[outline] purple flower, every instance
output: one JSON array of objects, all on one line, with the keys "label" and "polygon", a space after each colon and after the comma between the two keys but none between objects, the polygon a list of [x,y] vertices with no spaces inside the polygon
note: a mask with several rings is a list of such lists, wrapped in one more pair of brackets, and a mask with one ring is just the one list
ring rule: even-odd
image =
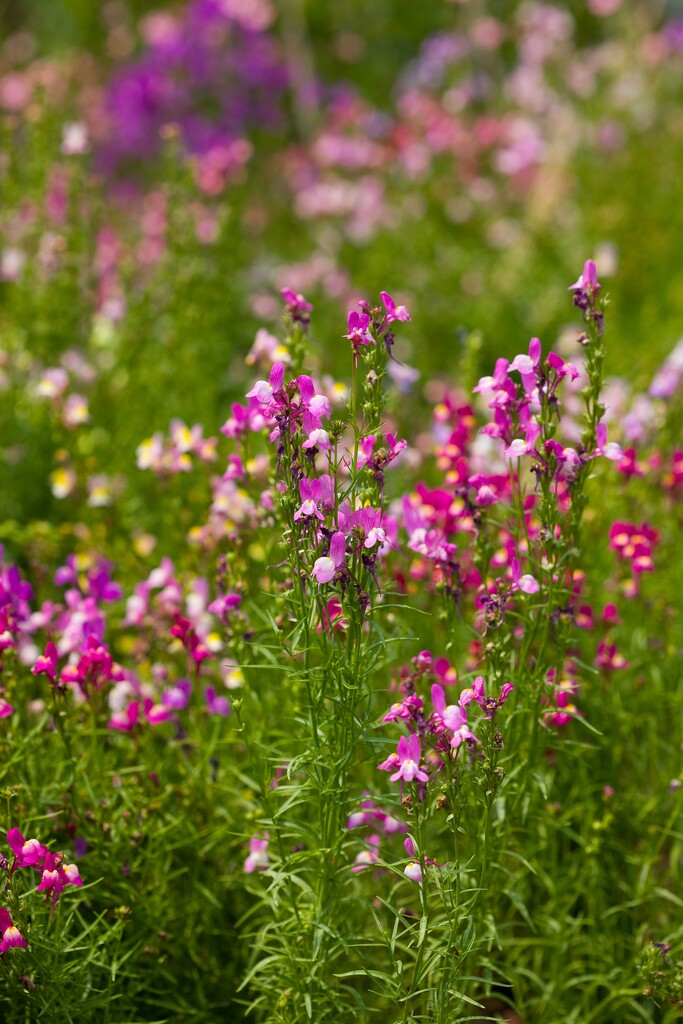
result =
[{"label": "purple flower", "polygon": [[225,717],[229,716],[231,712],[230,704],[227,698],[216,694],[215,688],[208,685],[205,689],[205,696],[207,707],[209,713]]},{"label": "purple flower", "polygon": [[323,556],[317,559],[312,570],[312,575],[320,585],[330,582],[343,565],[345,556],[346,544],[345,536],[341,531],[337,531],[333,535],[330,542],[330,547],[329,556]]},{"label": "purple flower", "polygon": [[262,871],[267,869],[269,865],[268,849],[269,847],[269,834],[264,832],[264,838],[252,837],[249,842],[249,853],[244,864],[244,871],[249,874],[257,870]]},{"label": "purple flower", "polygon": [[46,848],[36,839],[25,840],[19,829],[15,827],[9,830],[7,834],[7,841],[14,854],[13,870],[17,868],[36,866],[45,858],[48,852]]},{"label": "purple flower", "polygon": [[348,312],[348,333],[342,336],[352,341],[355,349],[360,344],[366,345],[376,343],[369,329],[370,321],[370,316],[366,313],[360,313],[353,310]]},{"label": "purple flower", "polygon": [[[404,736],[400,738],[396,754],[389,757],[388,761],[379,766],[383,770],[392,770],[395,766],[396,770],[390,777],[390,781],[402,780],[408,782],[416,780],[423,782],[428,782],[428,776],[425,770],[420,767],[421,749],[420,740],[417,734],[412,734],[408,739]],[[384,765],[389,765],[385,769]]]},{"label": "purple flower", "polygon": [[32,669],[33,675],[46,674],[52,684],[54,684],[57,674],[58,655],[56,645],[50,640],[46,646],[44,655],[38,657]]},{"label": "purple flower", "polygon": [[0,933],[2,937],[0,940],[0,955],[4,955],[7,950],[11,948],[27,948],[27,943],[17,927],[13,923],[9,912],[4,908],[0,908]]},{"label": "purple flower", "polygon": [[381,291],[380,297],[385,307],[386,313],[384,323],[387,325],[395,321],[410,322],[411,318],[409,313],[406,307],[402,305],[397,307],[391,296],[386,291]]}]

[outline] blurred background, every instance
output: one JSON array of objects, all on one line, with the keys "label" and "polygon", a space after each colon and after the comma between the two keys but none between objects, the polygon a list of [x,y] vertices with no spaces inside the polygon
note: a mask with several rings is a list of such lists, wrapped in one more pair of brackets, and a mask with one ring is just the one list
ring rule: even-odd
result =
[{"label": "blurred background", "polygon": [[414,322],[396,344],[397,415],[412,417],[436,377],[470,387],[500,356],[525,351],[533,334],[551,348],[575,320],[567,291],[589,256],[595,258],[610,301],[607,337],[609,371],[645,386],[683,331],[683,208],[679,170],[683,164],[683,5],[679,2],[600,0],[560,4],[495,0],[347,0],[341,5],[302,0],[202,0],[163,4],[139,0],[4,0],[0,6],[0,188],[0,520],[2,540],[24,547],[27,529],[56,543],[77,524],[110,537],[191,527],[193,501],[202,502],[206,484],[192,475],[163,485],[172,496],[170,522],[163,521],[157,480],[139,470],[138,446],[177,419],[215,435],[260,368],[256,331],[282,332],[281,287],[302,291],[314,306],[310,356],[321,374],[347,376],[346,309],[384,289],[410,308]]}]

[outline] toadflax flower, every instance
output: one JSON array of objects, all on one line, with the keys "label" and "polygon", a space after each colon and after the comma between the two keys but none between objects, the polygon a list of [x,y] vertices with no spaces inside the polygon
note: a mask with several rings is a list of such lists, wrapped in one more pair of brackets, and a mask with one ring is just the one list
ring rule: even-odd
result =
[{"label": "toadflax flower", "polygon": [[409,738],[401,737],[398,743],[397,752],[393,754],[384,762],[378,766],[382,770],[390,771],[396,768],[395,772],[390,776],[390,781],[402,780],[408,782],[416,780],[423,782],[428,782],[428,774],[420,767],[421,749],[420,740],[418,734],[412,734]]},{"label": "toadflax flower", "polygon": [[320,585],[330,582],[334,577],[339,569],[343,566],[346,542],[344,534],[340,531],[336,531],[332,536],[330,544],[329,556],[322,556],[315,561],[312,572],[312,575]]},{"label": "toadflax flower", "polygon": [[41,881],[37,887],[37,891],[44,892],[52,897],[52,910],[54,911],[58,897],[63,892],[67,885],[82,886],[82,881],[77,866],[73,864],[63,864],[60,856],[47,852],[44,860]]},{"label": "toadflax flower", "polygon": [[25,840],[19,829],[15,827],[9,830],[7,834],[7,841],[15,856],[12,871],[18,868],[35,866],[45,858],[48,852],[46,848],[36,839]]},{"label": "toadflax flower", "polygon": [[0,940],[0,955],[4,955],[7,950],[11,948],[27,948],[27,942],[21,934],[17,926],[13,924],[12,919],[8,911],[4,908],[0,908],[0,935],[2,936]]},{"label": "toadflax flower", "polygon": [[262,871],[267,869],[269,865],[268,849],[269,845],[269,834],[264,832],[264,838],[252,837],[249,842],[249,853],[244,864],[244,871],[249,874],[257,870]]}]

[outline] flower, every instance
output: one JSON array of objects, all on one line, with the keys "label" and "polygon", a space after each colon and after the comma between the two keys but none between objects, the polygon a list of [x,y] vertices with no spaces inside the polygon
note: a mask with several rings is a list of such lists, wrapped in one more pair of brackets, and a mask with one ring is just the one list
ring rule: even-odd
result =
[{"label": "flower", "polygon": [[264,838],[252,837],[249,842],[249,853],[244,864],[244,871],[249,874],[257,870],[261,871],[266,870],[269,866],[268,848],[269,846],[269,834],[264,832]]},{"label": "flower", "polygon": [[412,734],[409,738],[401,737],[399,741],[394,764],[397,769],[390,777],[390,781],[402,780],[408,782],[416,780],[423,782],[428,782],[428,774],[420,767],[421,749],[420,740],[417,734]]},{"label": "flower", "polygon": [[63,892],[67,885],[82,886],[82,881],[77,866],[73,864],[63,864],[61,859],[58,855],[47,852],[45,858],[41,880],[36,889],[52,896],[52,909],[54,910],[59,895]]},{"label": "flower", "polygon": [[11,948],[27,948],[27,942],[21,934],[17,926],[13,924],[12,919],[8,911],[4,908],[0,908],[0,932],[2,935],[0,942],[0,955],[4,955],[7,950]]},{"label": "flower", "polygon": [[12,870],[18,868],[35,866],[45,858],[48,853],[47,849],[36,839],[25,840],[19,829],[15,827],[9,830],[7,834],[7,841],[14,854],[15,858]]},{"label": "flower", "polygon": [[360,344],[366,345],[373,344],[375,340],[369,330],[370,320],[370,316],[366,313],[361,313],[354,310],[348,312],[348,333],[342,336],[352,341],[355,348]]},{"label": "flower", "polygon": [[32,669],[33,675],[46,674],[52,684],[55,682],[57,673],[58,653],[55,644],[50,640],[46,646],[44,655],[38,657]]},{"label": "flower", "polygon": [[407,322],[411,322],[411,317],[406,307],[402,305],[397,307],[391,296],[386,291],[381,291],[380,297],[385,307],[386,312],[385,321],[387,325],[395,321]]},{"label": "flower", "polygon": [[320,585],[330,582],[334,577],[339,569],[343,566],[346,542],[344,534],[340,531],[336,531],[331,538],[329,556],[323,556],[317,559],[312,570],[312,575]]}]

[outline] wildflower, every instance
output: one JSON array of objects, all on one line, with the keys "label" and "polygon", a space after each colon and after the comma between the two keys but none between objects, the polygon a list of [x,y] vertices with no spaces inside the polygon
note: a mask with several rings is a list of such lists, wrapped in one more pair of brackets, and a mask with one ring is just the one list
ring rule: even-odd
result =
[{"label": "wildflower", "polygon": [[67,885],[82,886],[82,881],[77,866],[73,864],[63,864],[60,856],[48,852],[45,858],[41,880],[36,889],[52,896],[52,909],[54,910],[59,895],[63,892]]},{"label": "wildflower", "polygon": [[572,693],[567,690],[559,690],[556,694],[555,698],[557,711],[547,713],[546,718],[550,725],[560,727],[564,727],[574,718],[581,715],[575,704],[571,702]]},{"label": "wildflower", "polygon": [[513,585],[513,589],[518,590],[530,595],[539,592],[540,586],[538,582],[532,575],[528,574],[520,575],[520,568],[519,561],[514,557],[512,563]]},{"label": "wildflower", "polygon": [[446,705],[444,690],[439,684],[433,684],[431,692],[435,711],[433,721],[437,732],[451,732],[450,747],[456,749],[464,742],[468,741],[477,742],[477,738],[467,725],[467,713],[463,705]]},{"label": "wildflower", "polygon": [[280,293],[285,303],[287,312],[291,317],[293,321],[298,322],[305,326],[310,320],[309,314],[313,310],[313,306],[307,301],[303,295],[299,293],[295,293],[292,289],[286,287],[281,289]]},{"label": "wildflower", "polygon": [[591,258],[585,262],[583,271],[576,282],[567,289],[578,294],[596,294],[602,288],[597,279],[597,268],[595,263]]},{"label": "wildflower", "polygon": [[2,936],[0,943],[0,955],[4,955],[7,950],[11,948],[27,948],[27,942],[21,934],[17,926],[13,924],[10,914],[5,908],[0,908],[0,932]]},{"label": "wildflower", "polygon": [[421,865],[416,861],[411,861],[405,866],[404,873],[409,880],[417,884],[423,883],[423,875]]},{"label": "wildflower", "polygon": [[565,377],[569,377],[571,381],[578,379],[580,373],[572,363],[564,361],[559,355],[551,351],[546,360],[550,367],[555,370],[558,381]]},{"label": "wildflower", "polygon": [[504,453],[505,457],[509,459],[518,458],[526,454],[532,454],[535,450],[534,445],[540,434],[540,427],[535,420],[531,420],[527,426],[525,439],[515,439],[506,449]]},{"label": "wildflower", "polygon": [[381,291],[380,296],[386,311],[386,315],[384,321],[386,325],[395,321],[407,322],[411,322],[410,314],[405,306],[397,306],[391,296],[386,291]]},{"label": "wildflower", "polygon": [[410,694],[403,701],[394,703],[382,719],[383,723],[393,722],[400,718],[406,721],[409,721],[415,718],[417,714],[421,712],[423,708],[423,702],[421,698],[415,694]]},{"label": "wildflower", "polygon": [[207,686],[205,690],[205,697],[208,710],[210,714],[218,715],[224,717],[230,716],[231,711],[230,703],[227,698],[216,694],[215,688],[211,686]]},{"label": "wildflower", "polygon": [[55,644],[50,640],[46,646],[44,655],[40,655],[37,659],[32,669],[33,675],[45,674],[53,685],[57,677],[58,654]]},{"label": "wildflower", "polygon": [[317,559],[312,570],[312,575],[320,585],[330,582],[342,566],[344,562],[346,543],[344,535],[341,531],[336,531],[331,538],[329,556],[323,556]]},{"label": "wildflower", "polygon": [[360,344],[366,345],[376,343],[369,329],[370,321],[370,316],[366,313],[360,313],[353,310],[348,312],[348,333],[342,336],[352,341],[355,349]]},{"label": "wildflower", "polygon": [[280,362],[273,364],[268,381],[259,380],[246,395],[247,398],[256,398],[258,402],[265,405],[269,404],[275,395],[281,391],[284,379],[284,365]]},{"label": "wildflower", "polygon": [[9,830],[7,834],[7,841],[14,854],[13,872],[17,868],[37,866],[45,857],[49,851],[36,839],[25,840],[19,829],[15,827]]},{"label": "wildflower", "polygon": [[244,864],[244,871],[249,874],[257,870],[261,871],[266,870],[269,866],[268,848],[269,846],[269,834],[264,832],[264,838],[252,837],[249,842],[249,853]]},{"label": "wildflower", "polygon": [[379,858],[380,844],[380,836],[377,834],[371,834],[366,838],[367,849],[363,850],[356,856],[354,864],[351,869],[354,874],[364,870],[377,863]]},{"label": "wildflower", "polygon": [[420,740],[417,734],[412,734],[408,739],[404,736],[400,738],[396,754],[390,756],[388,760],[379,766],[383,770],[391,770],[395,766],[397,770],[390,777],[390,781],[402,780],[408,782],[416,780],[423,782],[428,782],[428,774],[420,767],[421,749]]}]

